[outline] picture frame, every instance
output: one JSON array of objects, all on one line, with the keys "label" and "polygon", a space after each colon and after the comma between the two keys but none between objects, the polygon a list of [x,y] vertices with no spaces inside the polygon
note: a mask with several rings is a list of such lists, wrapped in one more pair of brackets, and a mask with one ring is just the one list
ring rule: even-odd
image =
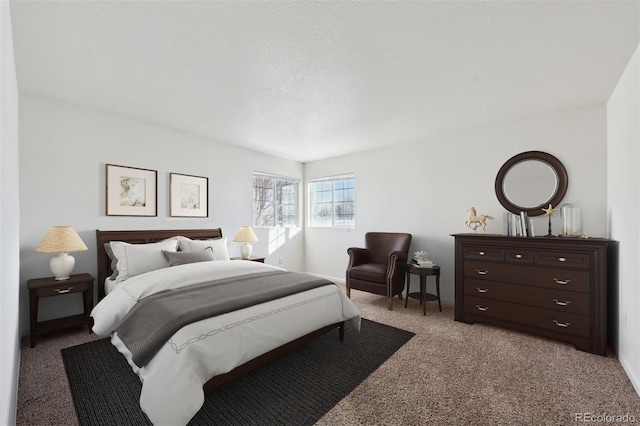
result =
[{"label": "picture frame", "polygon": [[208,178],[204,177],[175,173],[170,173],[170,217],[193,217],[206,218],[209,216],[208,205]]},{"label": "picture frame", "polygon": [[157,171],[153,170],[133,167],[110,164],[106,164],[105,174],[106,188],[106,216],[148,216],[153,217],[157,216]]}]

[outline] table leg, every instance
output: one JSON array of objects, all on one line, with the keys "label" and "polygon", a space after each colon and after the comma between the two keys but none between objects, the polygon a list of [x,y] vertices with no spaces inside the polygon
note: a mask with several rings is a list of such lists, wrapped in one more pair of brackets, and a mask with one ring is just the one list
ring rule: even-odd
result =
[{"label": "table leg", "polygon": [[405,308],[407,308],[408,301],[410,292],[410,275],[411,275],[409,271],[407,271],[406,276],[406,293],[405,304]]},{"label": "table leg", "polygon": [[423,315],[426,316],[426,290],[427,292],[426,285],[426,279],[427,279],[426,275],[421,275],[420,278],[420,290],[422,299],[423,311]]},{"label": "table leg", "polygon": [[92,324],[90,316],[93,304],[93,281],[84,293],[84,312],[85,318],[89,327],[89,334],[93,333],[92,332]]},{"label": "table leg", "polygon": [[30,290],[30,347],[32,348],[36,346],[37,323],[38,313],[38,305],[39,300],[34,290]]},{"label": "table leg", "polygon": [[440,276],[439,275],[436,275],[436,291],[439,308],[440,313],[442,311],[441,306],[440,290],[439,281]]}]

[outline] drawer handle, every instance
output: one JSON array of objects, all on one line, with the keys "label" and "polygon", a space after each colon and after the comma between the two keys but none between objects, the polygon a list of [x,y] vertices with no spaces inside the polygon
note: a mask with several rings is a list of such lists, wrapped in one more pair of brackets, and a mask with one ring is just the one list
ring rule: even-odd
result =
[{"label": "drawer handle", "polygon": [[476,290],[480,293],[486,293],[490,290],[489,289],[476,287]]},{"label": "drawer handle", "polygon": [[518,259],[521,259],[522,257],[522,255],[520,254],[518,254],[514,256]]},{"label": "drawer handle", "polygon": [[480,251],[479,254],[480,256],[484,256],[485,254],[485,252],[484,251]]},{"label": "drawer handle", "polygon": [[488,273],[488,271],[484,270],[480,270],[476,269],[476,272],[480,275],[487,275]]},{"label": "drawer handle", "polygon": [[555,278],[554,279],[555,283],[562,285],[567,285],[572,282],[570,281],[572,280],[562,280]]},{"label": "drawer handle", "polygon": [[55,292],[59,294],[63,294],[68,293],[72,290],[73,290],[73,287],[70,287],[66,289],[54,289]]},{"label": "drawer handle", "polygon": [[556,320],[553,320],[554,322],[557,326],[565,328],[570,326],[571,324],[570,322],[562,323]]},{"label": "drawer handle", "polygon": [[489,307],[484,307],[477,305],[476,304],[476,308],[480,311],[484,312],[489,310]]},{"label": "drawer handle", "polygon": [[562,262],[566,262],[567,259],[564,257],[560,257],[559,256],[558,261]]},{"label": "drawer handle", "polygon": [[553,299],[556,304],[560,306],[567,306],[572,302],[568,301],[565,301],[563,302],[556,299]]}]

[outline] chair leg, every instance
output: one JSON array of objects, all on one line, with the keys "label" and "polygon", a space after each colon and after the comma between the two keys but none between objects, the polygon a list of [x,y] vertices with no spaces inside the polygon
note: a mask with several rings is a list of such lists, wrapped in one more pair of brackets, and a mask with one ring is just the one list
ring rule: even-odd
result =
[{"label": "chair leg", "polygon": [[393,310],[393,297],[389,297],[388,300],[388,310]]}]

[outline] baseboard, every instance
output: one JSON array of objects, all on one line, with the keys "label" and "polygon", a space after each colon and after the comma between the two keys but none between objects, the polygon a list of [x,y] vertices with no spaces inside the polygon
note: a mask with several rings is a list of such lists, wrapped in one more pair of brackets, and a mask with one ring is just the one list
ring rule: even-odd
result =
[{"label": "baseboard", "polygon": [[640,379],[635,373],[635,372],[624,359],[618,358],[618,359],[629,379],[637,394],[640,396]]}]

